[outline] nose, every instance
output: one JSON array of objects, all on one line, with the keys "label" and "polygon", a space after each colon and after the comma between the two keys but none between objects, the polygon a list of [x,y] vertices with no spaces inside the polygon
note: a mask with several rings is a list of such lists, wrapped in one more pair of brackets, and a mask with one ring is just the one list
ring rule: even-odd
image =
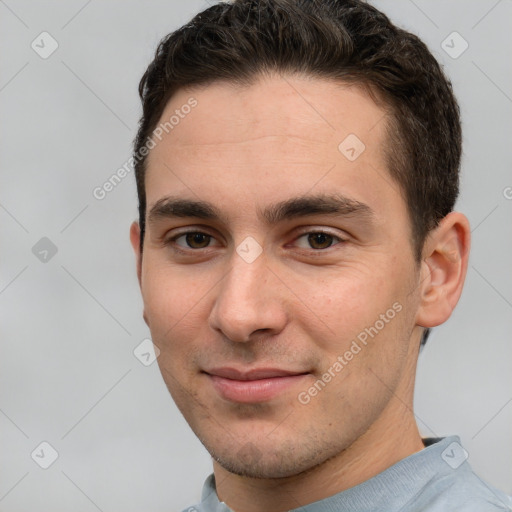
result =
[{"label": "nose", "polygon": [[250,263],[246,262],[234,250],[231,260],[231,269],[221,281],[209,318],[210,327],[220,332],[231,341],[238,342],[246,342],[253,341],[258,334],[277,334],[283,330],[287,322],[286,305],[286,299],[283,295],[285,288],[275,274],[269,267],[263,254]]}]

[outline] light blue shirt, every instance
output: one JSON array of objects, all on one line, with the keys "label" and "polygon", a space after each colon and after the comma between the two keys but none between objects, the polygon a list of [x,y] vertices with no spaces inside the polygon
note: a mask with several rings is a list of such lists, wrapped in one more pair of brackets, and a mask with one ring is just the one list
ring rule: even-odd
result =
[{"label": "light blue shirt", "polygon": [[[312,503],[290,512],[484,512],[512,511],[512,498],[489,485],[474,473],[467,461],[468,455],[462,446],[458,435],[444,438],[428,438],[423,440],[426,448],[400,461],[367,481],[325,499]],[[226,504],[219,501],[216,491],[213,473],[207,479],[203,487],[201,503],[182,512],[233,512]]]}]

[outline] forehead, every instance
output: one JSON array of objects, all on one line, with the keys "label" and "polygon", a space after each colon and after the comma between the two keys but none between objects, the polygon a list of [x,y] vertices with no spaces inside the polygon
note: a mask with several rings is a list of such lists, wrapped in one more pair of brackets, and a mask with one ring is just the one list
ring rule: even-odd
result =
[{"label": "forehead", "polygon": [[148,157],[146,184],[148,207],[166,193],[216,197],[221,201],[228,198],[223,193],[236,192],[239,202],[232,207],[240,207],[242,201],[260,206],[255,198],[277,201],[291,194],[300,195],[310,191],[325,192],[336,189],[356,200],[384,203],[392,197],[401,200],[398,187],[388,174],[385,153],[387,113],[361,87],[319,78],[278,75],[259,79],[250,86],[238,86],[232,83],[216,82],[207,86],[181,89],[171,98],[161,117],[159,126],[163,129]]},{"label": "forehead", "polygon": [[[169,134],[175,143],[181,145],[192,144],[196,145],[243,141],[273,134],[293,136],[322,144],[330,142],[331,136],[334,141],[345,134],[354,133],[371,145],[378,140],[384,125],[385,111],[373,101],[362,86],[331,80],[293,75],[259,76],[250,86],[241,86],[231,82],[219,81],[205,86],[180,89],[173,95],[162,114],[160,122],[164,123],[181,110],[191,112],[180,117],[179,125],[173,126]],[[208,120],[199,127],[193,122],[184,122],[186,118]],[[185,107],[192,97],[197,101],[197,106],[192,109]]]}]

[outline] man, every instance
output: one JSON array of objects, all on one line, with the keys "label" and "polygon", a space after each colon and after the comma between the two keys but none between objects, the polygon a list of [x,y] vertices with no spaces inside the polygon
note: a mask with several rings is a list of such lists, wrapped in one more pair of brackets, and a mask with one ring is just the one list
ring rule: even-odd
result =
[{"label": "man", "polygon": [[420,348],[430,329],[448,320],[461,294],[468,263],[470,228],[466,217],[453,209],[457,195],[461,142],[459,111],[449,82],[424,44],[416,37],[392,25],[384,14],[357,0],[240,0],[214,5],[162,41],[139,86],[144,110],[134,147],[140,218],[130,229],[144,303],[144,316],[160,354],[158,360],[165,383],[189,425],[213,457],[214,473],[206,480],[201,503],[189,511],[279,512],[284,511],[487,511],[510,510],[509,498],[480,479],[471,470],[458,437],[422,439],[412,409],[415,370]]}]

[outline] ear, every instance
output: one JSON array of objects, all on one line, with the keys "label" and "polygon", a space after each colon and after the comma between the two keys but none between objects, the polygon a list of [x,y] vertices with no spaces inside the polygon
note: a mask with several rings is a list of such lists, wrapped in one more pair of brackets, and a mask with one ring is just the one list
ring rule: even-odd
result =
[{"label": "ear", "polygon": [[141,274],[142,256],[140,246],[140,228],[139,223],[135,221],[131,224],[130,231],[130,241],[135,254],[136,262],[136,270],[139,283],[139,286],[141,286]]},{"label": "ear", "polygon": [[[140,228],[138,222],[134,221],[130,228],[130,241],[135,254],[136,260],[136,270],[140,288],[142,289],[141,274],[142,276],[142,253],[140,247],[140,235],[141,237]],[[144,306],[143,313],[143,318],[147,325],[149,326],[148,318]]]},{"label": "ear", "polygon": [[460,297],[467,272],[470,244],[470,228],[468,219],[462,214],[458,212],[451,212],[441,220],[438,226],[428,236],[424,244],[421,268],[420,294],[419,298],[420,302],[416,318],[417,325],[424,327],[434,327],[443,323],[450,317]]}]

